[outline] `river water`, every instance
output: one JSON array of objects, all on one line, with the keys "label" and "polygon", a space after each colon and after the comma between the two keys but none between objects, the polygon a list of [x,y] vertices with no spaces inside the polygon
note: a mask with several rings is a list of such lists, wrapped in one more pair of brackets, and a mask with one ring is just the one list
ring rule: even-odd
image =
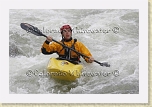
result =
[{"label": "river water", "polygon": [[[139,11],[130,9],[126,10],[101,9],[77,10],[44,10],[34,10],[10,9],[9,14],[9,93],[14,94],[53,94],[51,93],[60,94],[139,94]],[[71,25],[73,29],[73,37],[82,42],[91,52],[93,56],[97,61],[102,62],[107,62],[112,66],[108,67],[103,67],[96,63],[88,64],[82,58],[81,60],[83,67],[84,65],[83,72],[86,75],[83,75],[75,81],[72,82],[56,80],[52,79],[51,77],[46,75],[47,74],[46,67],[50,57],[57,57],[57,54],[47,55],[43,55],[40,50],[45,38],[36,36],[32,34],[28,33],[20,27],[20,23],[24,23],[22,22],[28,23],[37,27],[46,35],[50,35],[56,40],[61,40],[61,34],[59,33],[59,29],[62,25],[67,24]]]}]

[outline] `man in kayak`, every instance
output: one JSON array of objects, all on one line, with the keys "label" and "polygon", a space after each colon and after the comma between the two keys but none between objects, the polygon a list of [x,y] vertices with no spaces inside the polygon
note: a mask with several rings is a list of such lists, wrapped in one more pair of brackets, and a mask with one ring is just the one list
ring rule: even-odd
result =
[{"label": "man in kayak", "polygon": [[[56,53],[59,55],[59,59],[65,59],[73,62],[74,63],[79,63],[80,61],[80,55],[73,51],[68,48],[64,47],[61,45],[55,42],[52,42],[52,38],[53,37],[49,36],[48,35],[46,40],[43,44],[41,49],[42,53],[46,55]],[[69,47],[74,49],[80,53],[81,53],[89,57],[90,58],[83,57],[87,63],[91,63],[95,60],[94,59],[91,54],[90,51],[80,42],[76,40],[78,39],[73,39],[72,36],[72,29],[69,25],[65,25],[61,27],[60,30],[62,36],[62,40],[60,42]],[[53,43],[50,43],[51,42]]]}]

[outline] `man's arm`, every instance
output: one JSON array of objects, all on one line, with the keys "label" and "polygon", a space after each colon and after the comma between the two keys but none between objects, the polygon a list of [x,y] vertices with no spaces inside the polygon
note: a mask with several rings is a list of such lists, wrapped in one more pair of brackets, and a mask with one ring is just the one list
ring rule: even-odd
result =
[{"label": "man's arm", "polygon": [[43,54],[48,55],[53,53],[57,51],[57,48],[56,43],[53,42],[53,43],[50,44],[50,42],[52,42],[52,37],[51,36],[47,36],[47,38],[45,42],[44,42],[42,46],[41,51]]},{"label": "man's arm", "polygon": [[83,43],[79,42],[79,46],[80,52],[81,53],[89,57],[91,58],[89,58],[83,57],[87,63],[91,63],[95,60],[94,59],[92,55],[88,49]]}]

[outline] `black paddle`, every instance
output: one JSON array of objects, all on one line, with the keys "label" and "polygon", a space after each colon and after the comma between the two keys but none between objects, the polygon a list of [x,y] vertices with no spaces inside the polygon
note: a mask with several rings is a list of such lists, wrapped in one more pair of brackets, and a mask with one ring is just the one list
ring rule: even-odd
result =
[{"label": "black paddle", "polygon": [[[22,29],[26,30],[27,32],[31,32],[33,34],[39,36],[41,36],[48,37],[42,33],[38,28],[31,25],[27,23],[21,23],[20,25]],[[74,49],[67,46],[53,39],[51,40],[65,47],[70,49],[71,50],[75,52],[83,57],[89,58],[89,57],[83,54],[78,52]],[[111,67],[109,66],[111,65],[106,62],[104,62],[102,63],[95,60],[93,61],[101,65],[102,66]]]}]

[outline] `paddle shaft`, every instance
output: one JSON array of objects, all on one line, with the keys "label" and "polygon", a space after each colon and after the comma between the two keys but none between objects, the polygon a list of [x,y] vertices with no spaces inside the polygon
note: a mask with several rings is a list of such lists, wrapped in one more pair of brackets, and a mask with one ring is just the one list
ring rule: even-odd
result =
[{"label": "paddle shaft", "polygon": [[[74,49],[67,46],[53,39],[51,40],[65,47],[70,49],[71,50],[75,52],[83,57],[89,58],[89,57],[79,52]],[[101,65],[103,65],[103,63],[101,63],[96,60],[93,61]],[[43,34],[41,35],[47,38],[47,36]]]},{"label": "paddle shaft", "polygon": [[[42,33],[39,29],[27,23],[21,23],[21,28],[29,32],[30,32],[35,35],[39,36],[43,36],[47,38],[47,36]],[[65,47],[75,52],[83,57],[89,58],[91,58],[79,52],[74,49],[67,46],[53,39],[51,40],[63,46],[64,47]],[[102,66],[110,67],[111,66],[107,63],[101,63],[96,60],[93,61],[101,65]]]}]

